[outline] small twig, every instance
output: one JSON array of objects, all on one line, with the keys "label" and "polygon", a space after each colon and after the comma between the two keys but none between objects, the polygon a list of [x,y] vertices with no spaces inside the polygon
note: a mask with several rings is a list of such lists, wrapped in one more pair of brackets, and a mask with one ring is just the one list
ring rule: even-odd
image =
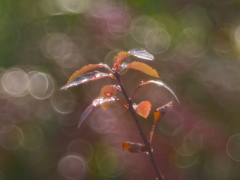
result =
[{"label": "small twig", "polygon": [[143,131],[143,129],[141,125],[137,115],[133,107],[133,105],[132,101],[129,97],[125,89],[121,80],[120,75],[118,72],[115,72],[114,75],[116,78],[121,88],[123,94],[126,99],[127,102],[129,106],[129,108],[128,108],[134,119],[140,133],[140,135],[142,138],[146,147],[147,147],[147,151],[151,162],[154,169],[156,173],[158,178],[156,179],[160,180],[164,180],[164,178],[159,169],[155,159],[153,155],[152,149],[151,145]]}]

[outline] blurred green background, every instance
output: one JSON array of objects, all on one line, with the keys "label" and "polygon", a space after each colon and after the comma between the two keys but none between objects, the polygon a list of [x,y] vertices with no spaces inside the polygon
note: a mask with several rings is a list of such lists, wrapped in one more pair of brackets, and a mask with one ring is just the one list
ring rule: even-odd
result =
[{"label": "blurred green background", "polygon": [[[133,154],[127,151],[121,151],[122,141],[142,142],[131,115],[118,104],[113,104],[107,111],[97,108],[89,116],[81,128],[77,130],[77,124],[83,111],[98,95],[102,86],[113,82],[108,79],[90,82],[66,91],[59,91],[73,72],[90,63],[106,63],[112,66],[112,60],[117,52],[141,47],[154,55],[155,61],[147,63],[156,69],[165,83],[172,88],[180,100],[180,105],[175,104],[174,109],[165,116],[158,125],[153,140],[154,155],[166,180],[240,180],[240,22],[240,0],[136,0],[132,1],[102,0],[0,0],[0,157],[0,180],[66,180],[70,179],[79,180],[146,180],[155,178],[155,174],[147,156],[143,154]],[[165,89],[149,86],[138,91],[135,99],[136,103],[146,100],[151,100],[154,109],[174,99]],[[129,94],[141,82],[152,78],[130,69],[122,76]],[[148,119],[140,119],[147,135],[153,122],[152,114]],[[131,57],[127,61],[139,59]]]}]

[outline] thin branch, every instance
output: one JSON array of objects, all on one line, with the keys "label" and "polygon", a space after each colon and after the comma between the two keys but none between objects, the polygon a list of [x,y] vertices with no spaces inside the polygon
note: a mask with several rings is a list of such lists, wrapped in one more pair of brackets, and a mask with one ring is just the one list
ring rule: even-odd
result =
[{"label": "thin branch", "polygon": [[157,180],[164,180],[164,178],[159,169],[155,159],[153,155],[152,149],[151,145],[143,131],[143,129],[138,118],[138,116],[135,111],[133,107],[133,105],[132,101],[129,97],[125,89],[121,80],[120,75],[118,72],[115,72],[114,75],[116,78],[121,88],[123,94],[126,99],[127,102],[129,106],[129,110],[133,117],[133,119],[134,119],[139,131],[142,138],[146,147],[147,147],[147,151],[149,155],[150,160],[155,171],[157,175]]}]

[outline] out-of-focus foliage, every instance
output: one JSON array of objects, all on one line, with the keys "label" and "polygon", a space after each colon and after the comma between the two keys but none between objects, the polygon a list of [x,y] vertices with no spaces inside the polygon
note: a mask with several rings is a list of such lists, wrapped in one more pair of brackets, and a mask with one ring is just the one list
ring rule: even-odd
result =
[{"label": "out-of-focus foliage", "polygon": [[[94,109],[85,124],[78,131],[77,124],[84,110],[100,92],[102,86],[112,82],[111,78],[106,78],[64,91],[58,91],[73,72],[88,64],[106,63],[112,67],[112,60],[116,53],[138,47],[142,47],[154,55],[156,61],[148,63],[158,71],[160,76],[176,93],[180,100],[180,105],[173,105],[173,110],[164,116],[155,128],[155,135],[152,141],[155,155],[161,170],[167,180],[176,180],[180,179],[193,180],[209,179],[218,180],[239,179],[240,157],[240,72],[240,0],[171,0],[167,1],[147,0],[126,1],[96,0],[0,0],[0,7],[0,146],[0,179],[9,180],[21,179],[32,180],[78,179],[76,180],[123,179],[152,179],[156,176],[151,170],[149,161],[144,153],[132,154],[127,151],[121,151],[121,143],[126,141],[142,143],[130,114],[119,103],[113,103],[107,112],[99,108]],[[136,104],[149,99],[155,109],[172,100],[170,93],[162,88],[148,85],[139,89],[134,98]],[[130,95],[139,83],[151,79],[147,75],[129,70],[124,72],[123,80]],[[153,117],[141,120],[146,132],[150,131]],[[132,56],[127,58],[136,59]]]}]

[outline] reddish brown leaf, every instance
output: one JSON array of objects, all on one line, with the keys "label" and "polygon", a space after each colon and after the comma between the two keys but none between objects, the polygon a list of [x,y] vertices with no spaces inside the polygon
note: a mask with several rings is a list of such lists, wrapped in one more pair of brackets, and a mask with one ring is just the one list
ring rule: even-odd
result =
[{"label": "reddish brown leaf", "polygon": [[148,101],[144,101],[142,102],[138,105],[135,107],[136,113],[141,116],[145,118],[147,118],[150,112],[151,108],[151,103]]},{"label": "reddish brown leaf", "polygon": [[[160,117],[158,118],[162,118],[168,111],[172,110],[173,105],[173,101],[170,102],[156,109],[156,111],[160,112]],[[155,123],[155,118],[154,121]]]},{"label": "reddish brown leaf", "polygon": [[122,60],[127,57],[132,55],[133,56],[137,57],[141,59],[150,60],[154,60],[153,54],[152,56],[149,52],[148,52],[145,50],[141,48],[135,48],[137,49],[133,49],[127,52],[123,51],[118,53],[117,56],[114,57],[114,68],[117,72],[119,69],[119,67]]},{"label": "reddish brown leaf", "polygon": [[63,86],[60,90],[66,89],[65,90],[71,87],[76,86],[83,83],[95,80],[106,77],[114,78],[115,77],[111,74],[104,73],[96,71],[92,71],[94,72],[89,72],[80,76],[76,77],[75,79],[71,81],[67,84]]},{"label": "reddish brown leaf", "polygon": [[110,68],[109,69],[108,65],[100,63],[101,64],[90,64],[83,67],[79,70],[72,74],[72,75],[69,79],[67,83],[69,83],[78,77],[87,72],[94,69],[99,68],[104,68],[110,71],[111,72],[112,72]]},{"label": "reddish brown leaf", "polygon": [[156,109],[154,113],[154,125],[153,125],[151,130],[150,132],[150,136],[149,140],[151,143],[154,133],[155,127],[156,125],[165,114],[167,112],[171,110],[173,105],[172,103],[173,103],[172,101]]},{"label": "reddish brown leaf", "polygon": [[[114,85],[105,85],[107,86],[103,86],[99,95],[99,98],[109,98],[116,95],[117,89]],[[102,109],[106,110],[111,104],[111,102],[108,102],[101,104]]]},{"label": "reddish brown leaf", "polygon": [[154,113],[154,123],[158,122],[159,118],[160,118],[161,112],[156,110]]},{"label": "reddish brown leaf", "polygon": [[144,63],[134,61],[134,62],[131,63],[127,66],[125,67],[129,69],[134,69],[142,72],[146,74],[154,77],[159,78],[159,76],[156,70],[151,67],[148,65]]},{"label": "reddish brown leaf", "polygon": [[130,53],[123,51],[121,53],[120,51],[117,55],[117,56],[114,57],[114,68],[117,72],[119,70],[119,66],[122,60],[131,55]]},{"label": "reddish brown leaf", "polygon": [[127,149],[132,153],[147,152],[147,149],[145,145],[137,143],[128,142],[124,142],[122,145],[122,150]]},{"label": "reddish brown leaf", "polygon": [[106,85],[104,86],[103,86],[99,95],[99,97],[101,97],[108,98],[116,95],[117,89],[114,85]]}]

